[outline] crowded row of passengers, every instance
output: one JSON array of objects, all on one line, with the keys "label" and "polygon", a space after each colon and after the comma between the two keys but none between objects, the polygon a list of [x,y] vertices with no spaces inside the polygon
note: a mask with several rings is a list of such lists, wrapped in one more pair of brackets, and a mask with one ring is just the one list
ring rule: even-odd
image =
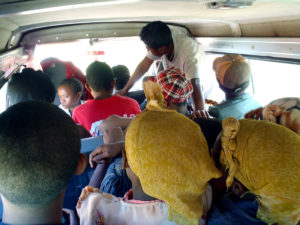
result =
[{"label": "crowded row of passengers", "polygon": [[[193,120],[187,117],[187,100],[193,95],[195,82],[191,81],[179,67],[169,67],[143,84],[147,102],[145,111],[141,112],[138,103],[132,99],[111,94],[114,87],[113,70],[104,62],[94,62],[87,68],[85,86],[94,99],[81,102],[80,97],[83,91],[83,84],[74,78],[60,82],[57,88],[65,112],[51,104],[54,100],[56,92],[55,86],[46,73],[27,69],[13,75],[8,83],[7,96],[10,107],[0,115],[1,127],[1,185],[0,190],[4,206],[3,222],[10,224],[61,224],[61,213],[64,191],[72,174],[83,172],[87,163],[84,156],[80,154],[80,136],[74,122],[81,125],[81,137],[103,133],[104,145],[98,147],[89,156],[89,163],[95,170],[88,186],[83,189],[76,208],[81,224],[272,224],[297,224],[300,216],[299,193],[299,158],[300,154],[299,121],[299,98],[280,99],[245,116],[262,119],[260,120],[247,119],[241,120],[245,113],[257,107],[252,102],[240,118],[235,118],[235,112],[243,106],[234,107],[234,102],[229,98],[243,95],[249,81],[249,66],[241,56],[227,55],[215,60],[213,67],[221,89],[228,92],[226,105],[216,110],[220,113],[224,107],[228,111],[223,121],[210,118],[207,112],[198,110],[194,95],[194,109]],[[63,101],[64,92],[73,92],[74,102],[68,106]],[[41,100],[49,103],[36,102],[27,100]]]}]

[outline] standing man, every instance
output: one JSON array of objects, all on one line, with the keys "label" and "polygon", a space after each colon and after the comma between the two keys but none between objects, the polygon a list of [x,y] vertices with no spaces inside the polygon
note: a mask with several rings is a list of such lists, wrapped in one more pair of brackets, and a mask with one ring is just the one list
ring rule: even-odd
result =
[{"label": "standing man", "polygon": [[198,43],[193,38],[175,30],[171,31],[167,24],[160,21],[154,21],[143,27],[140,33],[140,38],[145,44],[148,52],[144,59],[139,64],[125,87],[117,93],[120,95],[126,95],[129,90],[137,80],[141,78],[148,70],[154,60],[160,59],[164,69],[166,69],[173,66],[179,69],[186,74],[188,79],[190,79],[193,87],[193,91],[192,96],[194,108],[195,111],[204,109],[204,98],[200,84],[199,73],[200,65],[205,55]]}]

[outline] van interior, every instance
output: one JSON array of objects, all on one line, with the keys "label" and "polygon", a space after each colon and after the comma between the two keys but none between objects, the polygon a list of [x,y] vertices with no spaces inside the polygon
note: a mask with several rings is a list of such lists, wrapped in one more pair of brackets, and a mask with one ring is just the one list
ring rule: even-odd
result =
[{"label": "van interior", "polygon": [[[140,29],[151,21],[160,20],[165,22],[172,27],[178,27],[194,37],[206,53],[208,61],[206,74],[200,75],[200,80],[203,79],[205,86],[205,79],[216,79],[212,70],[212,63],[215,58],[227,53],[241,54],[247,59],[252,71],[251,83],[249,90],[262,105],[281,97],[300,97],[299,85],[300,81],[300,0],[152,0],[35,0],[0,0],[0,76],[8,77],[14,72],[22,69],[33,57],[38,63],[47,57],[56,57],[62,60],[71,61],[84,73],[88,65],[95,60],[105,61],[111,66],[122,64],[126,65],[132,74],[137,65],[146,53],[146,49],[139,37]],[[222,101],[224,97],[217,84],[215,90],[209,98],[218,102]],[[5,110],[6,89],[5,84],[0,91],[0,112]],[[74,207],[74,196],[71,196],[66,205]],[[141,81],[136,84],[132,90],[142,90]],[[84,143],[85,153],[94,150]],[[148,75],[156,73],[149,69]],[[72,191],[77,193],[80,188]],[[84,181],[74,181],[79,183]]]}]

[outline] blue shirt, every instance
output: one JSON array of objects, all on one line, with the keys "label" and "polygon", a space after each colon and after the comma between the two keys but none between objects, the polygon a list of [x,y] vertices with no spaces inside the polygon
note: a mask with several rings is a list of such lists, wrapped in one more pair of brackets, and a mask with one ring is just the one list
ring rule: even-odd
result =
[{"label": "blue shirt", "polygon": [[217,119],[222,120],[227,118],[228,117],[233,117],[237,119],[243,119],[245,114],[252,110],[253,110],[258,108],[262,106],[248,93],[245,93],[232,99],[226,100],[221,103],[214,106],[209,107],[209,114]]}]

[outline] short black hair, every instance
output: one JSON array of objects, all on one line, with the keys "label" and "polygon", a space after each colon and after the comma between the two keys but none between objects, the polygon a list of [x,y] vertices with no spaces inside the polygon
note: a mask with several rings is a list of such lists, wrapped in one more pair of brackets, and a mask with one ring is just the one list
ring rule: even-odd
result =
[{"label": "short black hair", "polygon": [[104,62],[95,61],[89,65],[86,71],[86,81],[89,86],[95,91],[100,91],[104,89],[108,91],[112,90],[111,84],[113,80],[113,74],[112,70],[109,65]]},{"label": "short black hair", "polygon": [[7,97],[10,105],[13,105],[20,102],[31,100],[36,100],[45,101],[51,103],[55,100],[56,91],[54,85],[48,75],[44,72],[40,70],[36,71],[30,68],[26,68],[20,73],[16,73],[12,75],[8,83],[7,93]]},{"label": "short black hair", "polygon": [[30,208],[34,209],[42,207],[50,203],[59,196],[76,170],[80,152],[80,141],[79,132],[72,118],[70,117],[56,106],[47,102],[37,101],[28,101],[13,105],[0,115],[0,192],[7,200],[16,205],[23,208]]},{"label": "short black hair", "polygon": [[116,84],[116,89],[119,90],[123,89],[127,83],[130,78],[130,73],[128,68],[124,65],[119,65],[112,67],[113,75],[114,80],[115,78]]},{"label": "short black hair", "polygon": [[65,79],[61,82],[59,86],[67,86],[71,88],[74,92],[75,93],[83,92],[83,84],[76,78],[68,78],[66,79]]},{"label": "short black hair", "polygon": [[172,36],[170,28],[168,27],[166,23],[159,21],[155,21],[150,23],[143,27],[139,35],[142,41],[148,46],[156,50],[161,47],[170,45],[172,42]]},{"label": "short black hair", "polygon": [[195,121],[200,127],[206,139],[209,149],[213,148],[213,147],[218,136],[221,133],[222,129],[222,122],[219,120],[218,119],[201,117],[202,118],[198,118],[194,119],[194,123]]}]

